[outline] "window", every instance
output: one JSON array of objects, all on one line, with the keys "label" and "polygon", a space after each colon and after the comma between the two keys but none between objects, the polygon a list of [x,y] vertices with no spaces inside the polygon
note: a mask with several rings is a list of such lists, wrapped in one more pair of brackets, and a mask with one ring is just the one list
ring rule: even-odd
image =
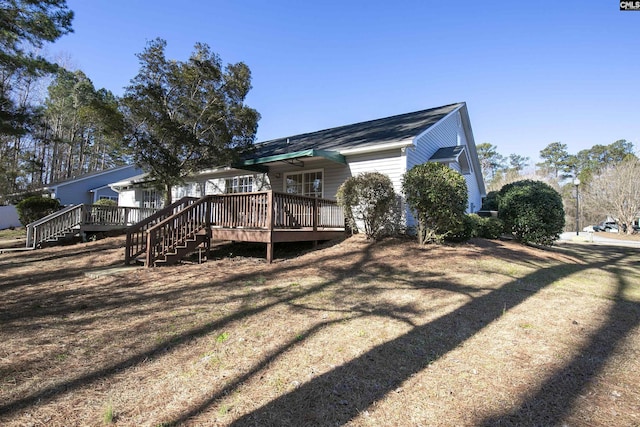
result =
[{"label": "window", "polygon": [[225,179],[225,193],[245,193],[253,191],[253,176],[243,176],[230,178]]},{"label": "window", "polygon": [[116,196],[99,196],[99,200],[112,200],[117,202],[118,201],[118,197]]},{"label": "window", "polygon": [[310,172],[285,174],[284,187],[285,185],[285,192],[291,194],[296,194],[320,198],[323,197],[323,171],[312,171]]},{"label": "window", "polygon": [[142,207],[147,208],[158,209],[163,207],[163,201],[162,194],[158,191],[154,189],[142,189]]}]

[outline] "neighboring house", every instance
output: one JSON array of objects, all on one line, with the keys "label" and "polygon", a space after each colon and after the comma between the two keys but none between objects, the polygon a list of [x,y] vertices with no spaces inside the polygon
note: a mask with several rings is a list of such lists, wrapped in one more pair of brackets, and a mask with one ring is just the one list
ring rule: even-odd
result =
[{"label": "neighboring house", "polygon": [[142,173],[141,169],[134,165],[127,165],[83,175],[45,186],[44,191],[49,194],[51,198],[58,199],[62,205],[92,204],[101,199],[105,199],[118,200],[118,194],[108,185],[116,181],[130,178]]},{"label": "neighboring house", "polygon": [[13,227],[19,227],[22,225],[19,219],[17,211],[15,205],[7,205],[5,206],[0,206],[0,230]]},{"label": "neighboring house", "polygon": [[[482,199],[486,194],[466,104],[463,102],[405,114],[257,143],[254,155],[239,165],[204,170],[189,178],[186,185],[173,189],[173,201],[185,196],[201,196],[210,194],[251,192],[269,190],[324,198],[335,199],[338,188],[346,179],[363,172],[380,172],[389,176],[397,193],[401,193],[403,174],[416,165],[431,161],[444,163],[458,171],[465,177],[469,193],[468,212],[477,212],[481,207]],[[110,185],[119,193],[119,204],[123,206],[142,207],[154,207],[163,197],[142,175]],[[407,215],[408,226],[413,223],[412,215]]]}]

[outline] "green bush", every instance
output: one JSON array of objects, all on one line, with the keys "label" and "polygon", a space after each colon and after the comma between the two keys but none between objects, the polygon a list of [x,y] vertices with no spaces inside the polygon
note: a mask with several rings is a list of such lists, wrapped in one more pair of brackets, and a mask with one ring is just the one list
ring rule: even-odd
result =
[{"label": "green bush", "polygon": [[478,219],[481,218],[474,214],[469,215],[464,215],[460,226],[445,237],[446,241],[459,243],[460,242],[464,242],[472,238],[477,236],[479,226]]},{"label": "green bush", "polygon": [[479,221],[477,231],[477,237],[480,237],[488,239],[497,239],[503,234],[504,230],[504,226],[503,221],[498,218],[490,217],[478,217]]},{"label": "green bush", "polygon": [[115,200],[105,199],[100,199],[93,204],[96,206],[117,206],[117,202]]},{"label": "green bush", "polygon": [[468,193],[465,178],[459,173],[444,164],[429,162],[414,167],[405,174],[403,180],[403,190],[408,204],[413,211],[418,223],[418,241],[422,244],[433,242],[441,242],[449,235],[456,235],[465,231],[464,219],[468,198]]},{"label": "green bush", "polygon": [[498,192],[496,191],[491,191],[483,198],[482,203],[482,210],[495,211],[499,210],[498,209],[498,204],[497,200],[498,196]]},{"label": "green bush", "polygon": [[365,235],[369,238],[377,238],[382,234],[391,217],[392,210],[396,197],[391,180],[386,175],[376,172],[367,172],[347,179],[339,188],[337,194],[338,204],[343,207],[349,225],[353,230],[357,230],[357,225],[360,221],[364,226]]},{"label": "green bush", "polygon": [[16,205],[16,208],[20,222],[24,225],[28,224],[46,216],[60,209],[60,204],[58,200],[46,197],[38,196],[32,196],[23,200]]},{"label": "green bush", "polygon": [[505,231],[513,234],[516,239],[524,243],[532,243],[544,245],[551,245],[559,236],[563,229],[565,222],[565,217],[561,195],[550,186],[540,181],[522,180],[504,186],[500,191],[498,197],[498,204],[499,218],[503,220]]}]

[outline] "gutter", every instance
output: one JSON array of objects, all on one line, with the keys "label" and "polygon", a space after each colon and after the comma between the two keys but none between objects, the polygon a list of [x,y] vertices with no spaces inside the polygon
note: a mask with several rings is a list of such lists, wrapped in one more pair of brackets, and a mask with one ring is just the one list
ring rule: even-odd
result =
[{"label": "gutter", "polygon": [[337,151],[342,155],[367,154],[377,152],[410,147],[415,147],[414,140],[413,138],[400,141],[390,143],[380,144],[362,147],[341,150]]}]

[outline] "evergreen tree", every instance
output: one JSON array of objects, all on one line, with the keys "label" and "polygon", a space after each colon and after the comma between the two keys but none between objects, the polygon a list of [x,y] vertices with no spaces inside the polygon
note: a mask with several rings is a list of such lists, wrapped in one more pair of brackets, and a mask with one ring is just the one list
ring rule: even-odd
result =
[{"label": "evergreen tree", "polygon": [[184,62],[169,60],[165,57],[166,42],[160,38],[150,42],[144,51],[138,55],[140,62],[140,70],[126,89],[124,100],[132,150],[136,162],[165,189],[166,202],[170,202],[172,187],[182,182],[185,176],[207,167],[228,165],[239,159],[242,153],[251,149],[254,140],[260,114],[243,103],[251,87],[251,76],[249,68],[243,63],[230,64],[223,68],[220,58],[205,44],[196,44],[195,49],[188,61]]}]

